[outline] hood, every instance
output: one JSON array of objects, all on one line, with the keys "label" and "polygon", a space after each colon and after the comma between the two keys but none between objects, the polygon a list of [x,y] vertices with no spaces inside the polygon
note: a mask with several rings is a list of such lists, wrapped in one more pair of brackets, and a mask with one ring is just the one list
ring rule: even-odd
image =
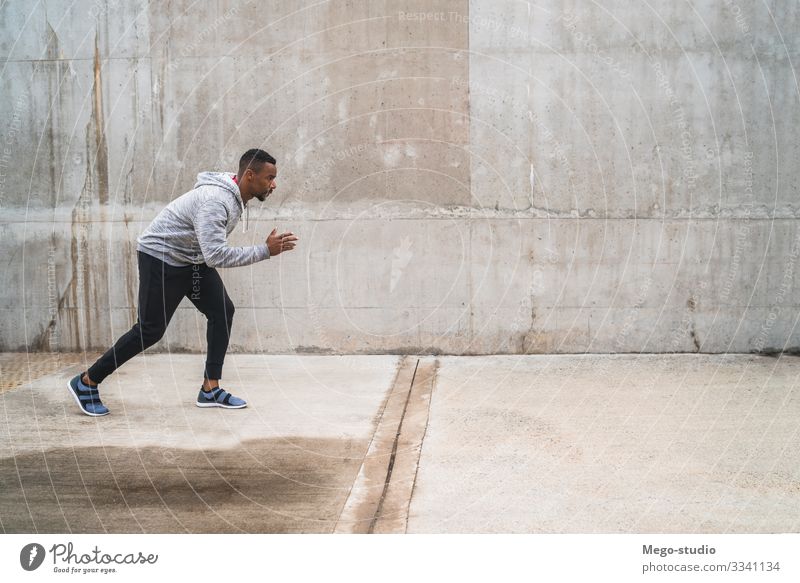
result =
[{"label": "hood", "polygon": [[247,232],[247,225],[249,217],[249,213],[242,199],[238,185],[233,179],[236,175],[224,172],[204,171],[197,174],[197,180],[194,186],[195,189],[202,186],[213,186],[224,189],[232,194],[235,199],[242,210],[243,221],[242,222],[243,232]]}]

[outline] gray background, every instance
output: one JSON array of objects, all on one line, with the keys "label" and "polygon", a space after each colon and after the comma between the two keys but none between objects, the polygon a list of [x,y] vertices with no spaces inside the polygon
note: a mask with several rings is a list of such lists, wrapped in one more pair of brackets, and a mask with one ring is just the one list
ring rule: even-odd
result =
[{"label": "gray background", "polygon": [[[799,225],[797,64],[800,9],[796,2],[685,2],[239,1],[148,3],[139,1],[3,2],[0,8],[0,253],[2,265],[0,350],[104,350],[136,320],[136,237],[163,205],[187,190],[201,170],[234,170],[239,156],[249,147],[262,147],[278,158],[278,189],[264,204],[252,203],[250,232],[234,234],[232,244],[260,243],[274,226],[300,235],[298,249],[263,263],[221,272],[237,307],[231,349],[246,352],[537,353],[797,350]],[[158,349],[204,350],[205,320],[185,301]]]}]

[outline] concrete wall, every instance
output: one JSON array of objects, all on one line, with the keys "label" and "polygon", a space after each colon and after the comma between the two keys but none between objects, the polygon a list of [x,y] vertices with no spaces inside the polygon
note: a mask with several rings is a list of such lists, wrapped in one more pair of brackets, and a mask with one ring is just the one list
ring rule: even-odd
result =
[{"label": "concrete wall", "polygon": [[[298,233],[302,242],[293,253],[222,273],[237,308],[231,350],[254,352],[410,352],[477,353],[727,351],[798,349],[799,278],[798,83],[800,8],[792,1],[753,3],[713,0],[679,3],[541,1],[397,0],[308,2],[236,0],[151,2],[150,1],[3,2],[0,8],[0,218],[2,349],[72,350],[105,348],[134,322],[137,284],[135,238],[164,204],[189,189],[199,170],[233,170],[242,151],[260,146],[278,157],[279,188],[254,214],[250,233],[233,235],[235,245],[261,241],[274,226]],[[203,350],[205,319],[185,300],[159,349]]]}]

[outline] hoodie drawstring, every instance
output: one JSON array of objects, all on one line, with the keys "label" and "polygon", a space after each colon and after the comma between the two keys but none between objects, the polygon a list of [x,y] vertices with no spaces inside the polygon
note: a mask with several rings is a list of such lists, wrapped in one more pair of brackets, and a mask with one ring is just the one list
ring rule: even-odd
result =
[{"label": "hoodie drawstring", "polygon": [[[249,208],[245,206],[243,202],[241,202],[242,212],[243,217],[242,224],[242,232],[245,233],[247,232],[249,216]],[[232,178],[233,182],[239,186],[238,183],[237,176],[233,174]]]}]

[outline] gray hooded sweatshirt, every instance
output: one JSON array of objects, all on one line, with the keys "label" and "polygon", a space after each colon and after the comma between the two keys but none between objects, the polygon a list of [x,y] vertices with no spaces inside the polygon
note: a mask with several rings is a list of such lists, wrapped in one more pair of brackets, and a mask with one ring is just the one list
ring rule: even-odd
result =
[{"label": "gray hooded sweatshirt", "polygon": [[[137,249],[174,266],[185,266],[205,263],[210,267],[232,267],[248,265],[269,258],[269,250],[266,244],[243,247],[231,247],[227,245],[227,235],[232,232],[245,210],[238,185],[233,179],[235,175],[221,172],[203,172],[198,175],[194,188],[171,202],[159,213],[137,240]],[[242,226],[246,229],[247,215]]]}]

